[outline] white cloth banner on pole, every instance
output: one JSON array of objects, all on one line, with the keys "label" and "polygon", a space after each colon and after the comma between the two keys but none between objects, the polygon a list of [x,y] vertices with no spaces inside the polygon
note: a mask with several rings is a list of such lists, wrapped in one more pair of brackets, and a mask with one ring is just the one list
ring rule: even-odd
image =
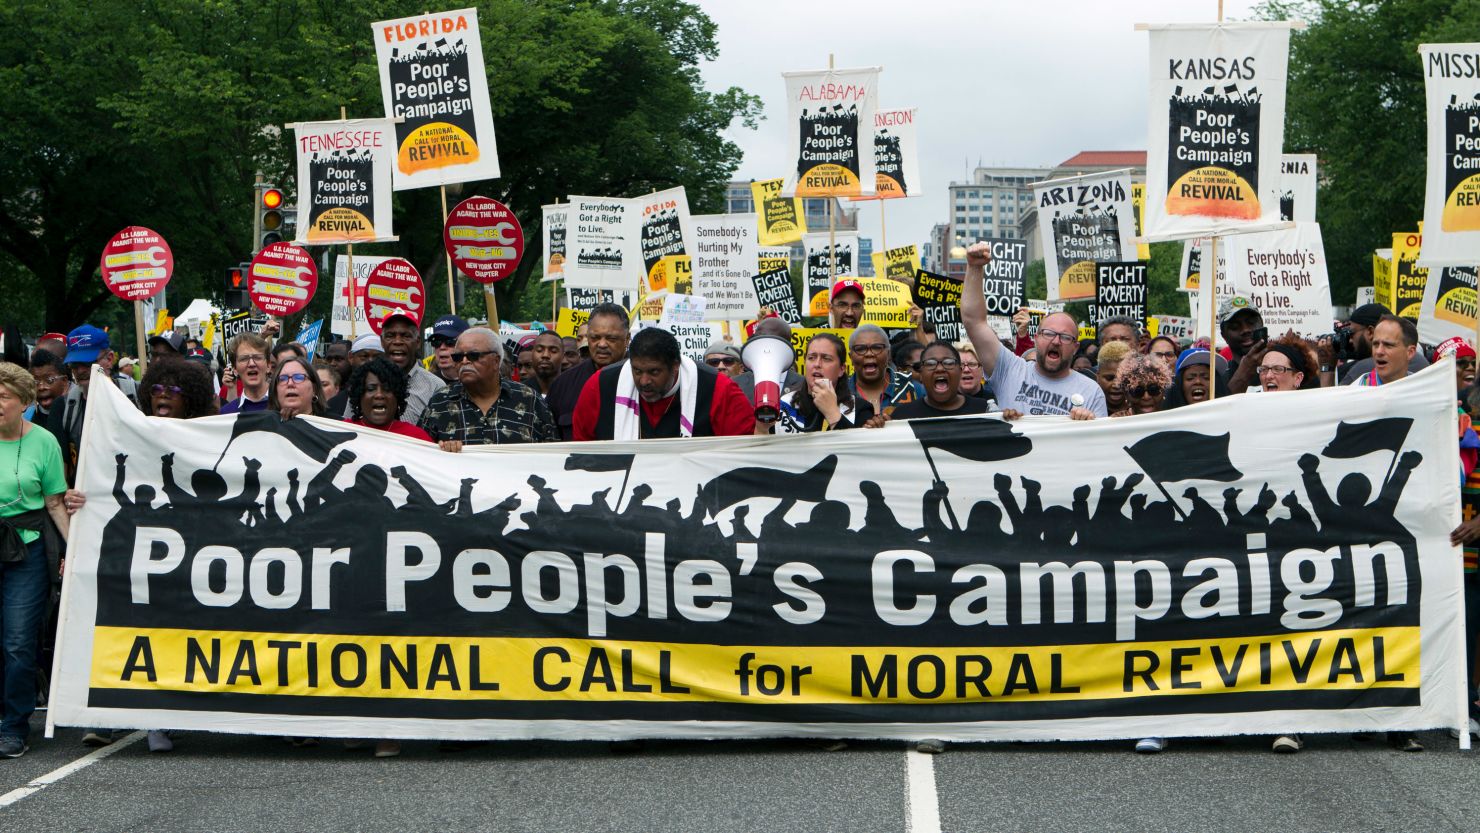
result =
[{"label": "white cloth banner on pole", "polygon": [[500,170],[476,8],[469,8],[372,23],[385,117],[402,120],[395,126],[396,190],[401,190],[499,178]]},{"label": "white cloth banner on pole", "polygon": [[877,109],[879,67],[783,73],[786,85],[788,106],[789,158],[796,162],[787,175],[782,195],[790,197],[851,197],[873,195],[876,189],[876,170],[873,137],[874,114]]},{"label": "white cloth banner on pole", "polygon": [[367,283],[370,273],[380,264],[396,258],[379,256],[355,256],[353,261],[356,284],[355,294],[356,302],[352,307],[349,303],[348,282],[348,259],[343,255],[338,255],[334,262],[334,293],[331,308],[330,333],[347,337],[351,334],[351,318],[354,322],[354,334],[365,335],[374,333],[365,315],[363,300],[367,291]]},{"label": "white cloth banner on pole", "polygon": [[567,257],[567,244],[569,227],[568,220],[571,206],[568,202],[542,206],[542,248],[545,265],[542,282],[549,282],[564,277],[564,268]]},{"label": "white cloth banner on pole", "polygon": [[916,121],[918,108],[879,110],[875,112],[873,142],[876,171],[876,194],[871,197],[855,197],[854,200],[893,199],[920,196],[923,192],[919,169]]},{"label": "white cloth banner on pole", "polygon": [[669,256],[691,255],[694,250],[694,227],[690,216],[685,189],[681,186],[634,198],[640,209],[641,223],[640,239],[644,279],[652,286],[654,274],[659,269],[662,258]]},{"label": "white cloth banner on pole", "polygon": [[[1441,267],[1430,270],[1428,279],[1425,283],[1418,322],[1419,336],[1422,343],[1436,345],[1452,337],[1459,337],[1474,345],[1476,340],[1476,311],[1477,271],[1475,267]],[[1426,231],[1424,242],[1425,248],[1429,243],[1430,237]]]},{"label": "white cloth banner on pole", "polygon": [[1419,47],[1426,85],[1427,153],[1423,243],[1418,265],[1428,267],[1480,265],[1480,43],[1460,44],[1424,44]]},{"label": "white cloth banner on pole", "polygon": [[1303,337],[1312,339],[1331,333],[1334,322],[1327,267],[1320,226],[1313,222],[1298,222],[1292,229],[1228,236],[1219,247],[1227,249],[1227,282],[1231,293],[1248,297],[1272,337],[1278,337],[1290,330]]},{"label": "white cloth banner on pole", "polygon": [[393,229],[391,196],[395,151],[394,125],[389,119],[362,119],[321,122],[301,122],[293,125],[297,160],[297,243],[301,245],[329,245],[396,241]]},{"label": "white cloth banner on pole", "polygon": [[637,291],[643,276],[643,263],[640,243],[641,229],[640,206],[638,200],[609,197],[571,196],[567,238],[569,255],[564,265],[566,285],[575,287]]},{"label": "white cloth banner on pole", "polygon": [[1298,222],[1316,222],[1317,174],[1317,156],[1313,154],[1283,154],[1281,165],[1281,179],[1280,214],[1282,220]]},{"label": "white cloth banner on pole", "polygon": [[694,215],[695,248],[691,250],[693,293],[707,299],[704,320],[719,321],[754,318],[759,312],[759,304],[752,278],[756,273],[759,251],[757,244],[757,217],[753,214]]},{"label": "white cloth banner on pole", "polygon": [[1095,263],[1105,261],[1135,261],[1137,253],[1134,240],[1135,218],[1129,169],[1033,183],[1033,190],[1043,251],[1048,301],[1093,299],[1096,292]]},{"label": "white cloth banner on pole", "polygon": [[1144,238],[1151,242],[1254,231],[1278,226],[1290,23],[1289,22],[1150,26],[1150,94]]}]

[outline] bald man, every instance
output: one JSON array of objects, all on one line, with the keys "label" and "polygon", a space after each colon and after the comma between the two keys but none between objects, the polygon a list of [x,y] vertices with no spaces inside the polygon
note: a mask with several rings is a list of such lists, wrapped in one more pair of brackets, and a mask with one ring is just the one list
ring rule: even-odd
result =
[{"label": "bald man", "polygon": [[997,395],[999,406],[1026,414],[1068,415],[1077,420],[1108,416],[1103,392],[1095,380],[1073,371],[1070,366],[1077,346],[1078,326],[1073,317],[1061,311],[1044,317],[1034,340],[1035,357],[1030,360],[1019,357],[1000,341],[988,322],[983,290],[984,268],[990,257],[990,244],[977,243],[967,249],[967,269],[961,297],[962,322],[980,360],[982,372]]}]

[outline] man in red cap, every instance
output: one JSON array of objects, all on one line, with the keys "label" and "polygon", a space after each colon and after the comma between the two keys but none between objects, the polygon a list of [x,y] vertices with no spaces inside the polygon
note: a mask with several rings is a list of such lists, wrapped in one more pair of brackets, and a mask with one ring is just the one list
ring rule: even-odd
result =
[{"label": "man in red cap", "polygon": [[843,278],[834,284],[831,291],[830,311],[833,328],[854,329],[860,324],[865,308],[865,297],[862,284],[854,278]]},{"label": "man in red cap", "polygon": [[1476,377],[1476,350],[1465,339],[1458,337],[1453,337],[1440,343],[1436,349],[1435,356],[1435,361],[1441,360],[1447,356],[1453,356],[1456,363],[1456,377],[1457,391],[1462,394],[1465,389],[1474,385]]},{"label": "man in red cap", "polygon": [[64,360],[68,351],[67,344],[67,335],[62,333],[51,332],[43,334],[37,341],[36,348],[46,350]]}]

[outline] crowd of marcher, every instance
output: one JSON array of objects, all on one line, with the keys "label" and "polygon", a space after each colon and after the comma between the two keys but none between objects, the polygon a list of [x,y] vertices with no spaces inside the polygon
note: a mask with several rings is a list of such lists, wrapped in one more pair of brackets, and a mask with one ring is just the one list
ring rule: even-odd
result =
[{"label": "crowd of marcher", "polygon": [[[147,414],[171,420],[268,410],[285,420],[313,414],[437,444],[446,453],[478,445],[814,432],[877,428],[893,420],[996,412],[1011,420],[1027,415],[1057,415],[1079,420],[1126,417],[1197,405],[1216,397],[1302,390],[1337,384],[1388,385],[1429,364],[1413,323],[1376,304],[1359,305],[1338,328],[1341,337],[1312,341],[1291,333],[1271,335],[1250,299],[1229,297],[1217,309],[1220,348],[1215,356],[1207,343],[1148,336],[1133,319],[1096,321],[1096,338],[1082,342],[1074,316],[1054,311],[1032,328],[1027,309],[1012,318],[1012,339],[1001,339],[988,320],[981,284],[989,249],[980,243],[968,249],[961,313],[965,340],[935,340],[928,324],[894,334],[860,320],[868,304],[862,284],[846,279],[832,288],[832,322],[847,338],[826,331],[811,338],[779,384],[783,392],[774,416],[757,419],[755,373],[745,366],[740,339],[715,341],[698,360],[683,354],[675,337],[660,327],[634,330],[626,309],[610,302],[596,306],[576,338],[544,329],[510,350],[501,334],[448,314],[426,329],[405,314],[390,317],[379,334],[329,342],[314,359],[305,345],[276,339],[276,326],[232,338],[220,359],[183,332],[150,338],[146,371],[116,353],[107,332],[87,324],[39,338],[33,352],[0,362],[0,637],[4,660],[3,714],[0,718],[0,758],[24,754],[37,695],[38,653],[48,641],[48,600],[61,578],[69,516],[87,499],[73,484],[93,368]],[[1468,420],[1480,407],[1475,348],[1462,339],[1438,344],[1433,358],[1455,358],[1465,494],[1480,495],[1479,444]],[[1466,636],[1473,658],[1480,624],[1479,515],[1454,530],[1453,542],[1465,548]],[[748,335],[791,339],[791,327],[775,314],[763,314]],[[1395,733],[1388,739],[1400,750],[1422,750],[1410,733]],[[150,732],[150,748],[161,752],[173,746],[168,732]],[[1275,751],[1299,751],[1302,742],[1294,735],[1274,739]],[[1137,751],[1161,752],[1163,739],[1145,738]],[[84,741],[107,744],[111,733],[93,729]],[[400,745],[381,740],[376,755],[395,755]]]}]

